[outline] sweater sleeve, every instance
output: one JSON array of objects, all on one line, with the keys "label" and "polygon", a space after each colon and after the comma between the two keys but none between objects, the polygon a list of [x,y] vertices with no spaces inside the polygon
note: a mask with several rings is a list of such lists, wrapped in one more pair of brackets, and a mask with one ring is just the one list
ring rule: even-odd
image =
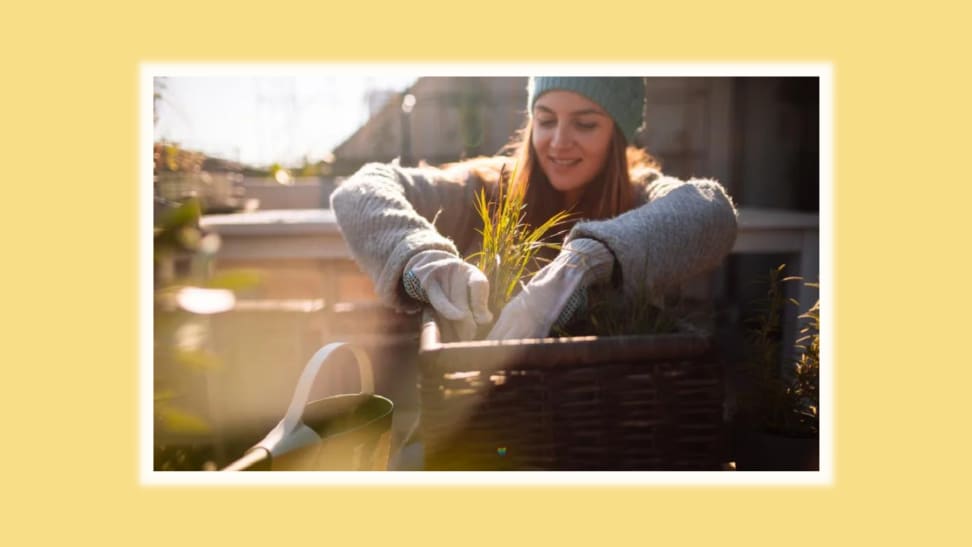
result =
[{"label": "sweater sleeve", "polygon": [[721,185],[716,181],[707,179],[693,179],[686,182],[670,177],[656,177],[645,189],[647,203],[609,220],[579,222],[572,230],[567,239],[591,238],[601,241],[613,252],[621,269],[621,276],[624,290],[630,294],[637,294],[646,288],[650,294],[660,295],[670,291],[687,279],[718,265],[731,250],[735,240],[737,228],[735,207]]},{"label": "sweater sleeve", "polygon": [[354,259],[371,278],[381,301],[397,309],[409,311],[415,309],[416,303],[405,295],[401,282],[404,265],[416,253],[426,250],[439,250],[459,255],[454,237],[464,238],[474,228],[470,227],[473,184],[455,180],[449,173],[430,167],[404,168],[394,164],[371,163],[366,165],[332,192],[330,203],[340,229]]}]

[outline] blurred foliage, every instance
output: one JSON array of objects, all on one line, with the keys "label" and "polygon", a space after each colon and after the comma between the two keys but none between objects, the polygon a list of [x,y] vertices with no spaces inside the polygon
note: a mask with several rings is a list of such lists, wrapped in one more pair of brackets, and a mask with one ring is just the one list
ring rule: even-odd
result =
[{"label": "blurred foliage", "polygon": [[819,346],[819,299],[810,309],[798,317],[807,320],[807,324],[800,330],[801,337],[797,340],[797,346],[800,350],[798,359],[794,365],[794,374],[793,381],[789,387],[792,397],[796,403],[795,410],[800,428],[814,433],[818,432],[819,422],[818,412],[819,402],[819,369],[820,365]]},{"label": "blurred foliage", "polygon": [[203,163],[206,159],[205,154],[182,149],[176,143],[159,142],[154,143],[153,164],[153,173],[157,174],[161,172],[196,173],[202,171]]},{"label": "blurred foliage", "polygon": [[[739,408],[742,419],[773,433],[810,435],[818,433],[819,335],[819,299],[806,314],[798,316],[807,321],[796,344],[798,355],[796,361],[781,365],[783,357],[781,341],[783,313],[787,305],[800,306],[799,301],[785,298],[784,283],[804,281],[798,277],[784,277],[785,263],[770,271],[766,279],[766,297],[756,304],[756,313],[746,321],[750,326],[747,335],[747,354],[743,372],[747,382],[739,397]],[[807,286],[818,287],[813,283],[806,283]]]},{"label": "blurred foliage", "polygon": [[[189,283],[191,258],[199,253],[204,235],[198,226],[201,213],[199,200],[191,199],[178,206],[171,206],[156,217],[154,229],[154,268],[155,272],[154,325],[154,356],[153,365],[155,397],[154,403],[155,469],[180,470],[201,469],[209,455],[209,426],[194,402],[205,392],[198,387],[204,380],[196,368],[186,365],[186,349],[181,349],[178,334],[193,317],[177,307],[175,297],[180,286]],[[160,147],[156,144],[156,166],[172,157],[159,154]]]},{"label": "blurred foliage", "polygon": [[191,199],[180,205],[166,209],[155,219],[154,232],[154,253],[157,260],[161,255],[170,256],[175,253],[190,253],[198,251],[202,235],[198,222],[201,217],[201,207],[198,199]]},{"label": "blurred foliage", "polygon": [[262,280],[261,274],[258,270],[239,268],[233,270],[218,272],[203,282],[203,286],[207,288],[212,288],[225,289],[238,292],[247,290],[260,284]]},{"label": "blurred foliage", "polygon": [[153,184],[154,196],[158,199],[180,203],[185,203],[191,198],[198,198],[204,212],[232,212],[242,209],[245,205],[244,167],[236,162],[207,156],[200,152],[182,149],[178,144],[164,141],[153,143]]},{"label": "blurred foliage", "polygon": [[212,373],[222,366],[221,358],[209,349],[209,317],[180,309],[177,296],[182,288],[189,287],[228,289],[236,292],[249,290],[260,283],[260,275],[253,270],[227,271],[212,276],[212,262],[219,247],[219,241],[215,234],[207,234],[200,228],[201,208],[198,199],[190,199],[180,205],[170,204],[156,216],[154,230],[154,362],[154,467],[158,470],[198,470],[214,467],[215,439],[212,425],[208,421],[208,384]]},{"label": "blurred foliage", "polygon": [[164,403],[157,403],[156,412],[164,430],[179,432],[185,434],[205,434],[210,433],[210,428],[208,424],[199,417],[169,405]]}]

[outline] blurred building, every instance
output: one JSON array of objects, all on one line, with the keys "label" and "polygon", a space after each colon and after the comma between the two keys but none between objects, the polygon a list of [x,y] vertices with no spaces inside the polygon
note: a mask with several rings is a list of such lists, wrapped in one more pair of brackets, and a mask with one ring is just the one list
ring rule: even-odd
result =
[{"label": "blurred building", "polygon": [[704,78],[649,78],[647,88],[646,127],[636,138],[636,144],[645,148],[660,160],[666,173],[682,178],[711,177],[723,183],[739,206],[815,211],[819,209],[819,95],[817,78],[770,77]]},{"label": "blurred building", "polygon": [[[417,80],[410,89],[390,98],[371,119],[334,150],[335,161],[334,172],[338,175],[350,175],[365,163],[375,161],[386,162],[399,157],[404,164],[414,164],[421,160],[434,164],[450,162],[463,158],[496,153],[523,124],[526,97],[525,78],[509,77],[425,77]],[[403,110],[403,99],[409,94],[414,97],[414,105]]]}]

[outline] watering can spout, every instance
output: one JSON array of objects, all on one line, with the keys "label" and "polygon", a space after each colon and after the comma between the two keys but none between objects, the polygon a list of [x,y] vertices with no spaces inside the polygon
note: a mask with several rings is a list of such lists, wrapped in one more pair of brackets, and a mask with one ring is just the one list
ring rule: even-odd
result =
[{"label": "watering can spout", "polygon": [[[310,470],[322,468],[347,467],[358,468],[368,461],[380,465],[383,460],[387,466],[387,451],[381,451],[378,458],[364,456],[375,451],[375,446],[383,446],[388,443],[378,441],[389,436],[393,404],[389,400],[374,394],[374,382],[370,358],[361,348],[339,342],[326,345],[315,353],[304,368],[285,416],[262,440],[248,450],[242,458],[229,466],[226,470],[250,469],[257,462],[269,462],[269,466]],[[360,394],[332,397],[308,404],[310,392],[321,368],[330,361],[334,352],[344,348],[352,353],[357,363],[360,377]],[[341,405],[332,405],[330,419],[358,416],[356,424],[342,431],[331,430],[321,434],[303,422],[308,408],[342,401]],[[351,450],[354,457],[349,460],[343,456],[344,447]],[[355,403],[353,408],[348,406],[349,401]]]},{"label": "watering can spout", "polygon": [[320,441],[320,437],[311,429],[303,423],[298,421],[294,426],[288,428],[288,424],[282,419],[267,436],[248,451],[262,449],[272,456],[278,456]]}]

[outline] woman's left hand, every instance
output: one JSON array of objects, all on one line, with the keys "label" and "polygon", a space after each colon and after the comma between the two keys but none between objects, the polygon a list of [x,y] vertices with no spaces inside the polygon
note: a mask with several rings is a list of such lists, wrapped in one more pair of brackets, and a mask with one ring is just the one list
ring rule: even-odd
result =
[{"label": "woman's left hand", "polygon": [[594,239],[581,238],[569,241],[554,260],[538,272],[516,297],[505,306],[488,336],[490,340],[544,337],[548,335],[552,326],[557,322],[571,298],[589,285],[610,279],[614,264],[614,256],[606,246]]}]

